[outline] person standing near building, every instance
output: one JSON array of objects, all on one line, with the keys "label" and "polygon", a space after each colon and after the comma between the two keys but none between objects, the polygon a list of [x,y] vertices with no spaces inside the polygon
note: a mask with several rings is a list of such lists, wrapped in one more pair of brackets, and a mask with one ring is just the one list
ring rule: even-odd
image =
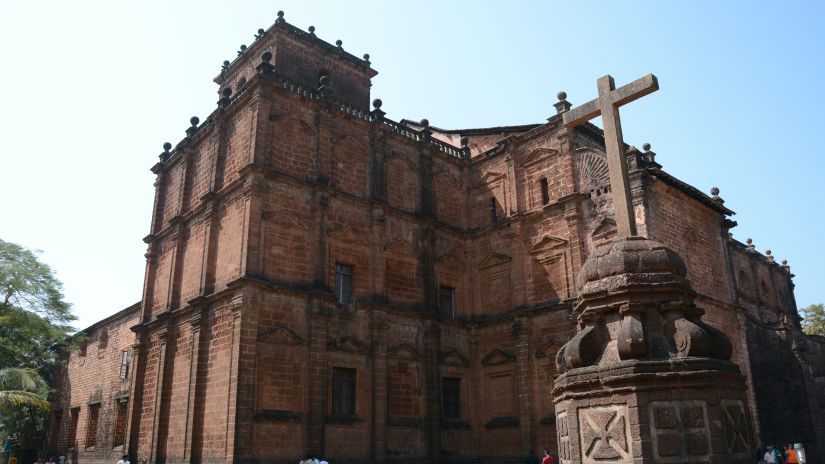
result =
[{"label": "person standing near building", "polygon": [[769,445],[766,450],[764,454],[763,459],[766,464],[777,464],[776,457],[774,453],[773,445]]},{"label": "person standing near building", "polygon": [[121,460],[118,461],[117,464],[130,464],[129,457],[130,456],[123,454]]},{"label": "person standing near building", "polygon": [[545,448],[544,452],[544,456],[542,460],[541,464],[555,464],[555,461],[552,455],[551,456]]},{"label": "person standing near building", "polygon": [[796,450],[794,449],[792,444],[788,444],[786,447],[787,463],[790,464],[798,464],[798,456]]}]

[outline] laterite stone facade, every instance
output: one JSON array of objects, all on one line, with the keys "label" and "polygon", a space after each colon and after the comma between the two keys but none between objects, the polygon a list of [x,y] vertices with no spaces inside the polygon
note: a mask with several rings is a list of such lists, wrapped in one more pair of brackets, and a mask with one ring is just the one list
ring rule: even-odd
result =
[{"label": "laterite stone facade", "polygon": [[[523,460],[529,449],[557,451],[567,432],[557,429],[553,396],[557,352],[576,332],[576,277],[590,253],[616,238],[602,132],[592,124],[565,130],[560,113],[571,107],[564,99],[544,124],[446,131],[422,122],[389,120],[377,100],[370,110],[370,81],[377,73],[368,62],[289,24],[281,17],[215,79],[220,89],[217,109],[202,122],[194,118],[185,138],[164,150],[153,170],[157,178],[142,302],[88,328],[86,351],[65,353],[46,447],[82,463],[109,463],[125,450],[135,463],[287,463],[313,453],[334,463],[495,462]],[[744,446],[803,440],[814,462],[823,462],[821,437],[825,436],[825,341],[801,334],[789,268],[731,238],[732,213],[717,195],[708,196],[662,170],[651,152],[628,148],[627,159],[639,233],[680,253],[706,322],[731,338],[732,357],[747,383],[747,419],[757,432]],[[665,405],[692,415],[691,403],[675,399]]]}]

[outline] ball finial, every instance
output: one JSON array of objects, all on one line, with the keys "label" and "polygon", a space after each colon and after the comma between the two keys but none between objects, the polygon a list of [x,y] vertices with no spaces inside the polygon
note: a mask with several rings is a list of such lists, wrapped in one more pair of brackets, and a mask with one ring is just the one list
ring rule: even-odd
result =
[{"label": "ball finial", "polygon": [[277,15],[279,19],[282,19],[284,16],[284,12],[281,10],[277,12]]},{"label": "ball finial", "polygon": [[247,47],[245,44],[241,44],[243,45],[240,45],[240,51],[242,52],[246,51]]},{"label": "ball finial", "polygon": [[382,105],[383,104],[381,99],[376,98],[376,99],[373,100],[372,104],[375,109],[380,109]]},{"label": "ball finial", "polygon": [[366,52],[363,56],[363,58],[365,61],[369,61],[370,57],[371,56],[367,53]]},{"label": "ball finial", "polygon": [[259,28],[257,31],[257,34],[260,36],[264,34],[265,30],[263,28]]},{"label": "ball finial", "polygon": [[314,34],[315,30],[316,30],[314,26],[310,25],[308,28],[309,33]]},{"label": "ball finial", "polygon": [[711,195],[716,196],[720,193],[720,191],[718,187],[715,186],[711,188]]},{"label": "ball finial", "polygon": [[559,101],[563,101],[564,100],[567,98],[567,95],[565,91],[560,91],[557,93],[557,97]]},{"label": "ball finial", "polygon": [[172,144],[168,142],[165,142],[163,145],[163,147],[164,151],[168,153],[171,149],[172,148]]},{"label": "ball finial", "polygon": [[268,63],[271,61],[272,57],[272,53],[269,51],[265,51],[265,52],[261,54],[261,61],[264,62]]},{"label": "ball finial", "polygon": [[221,93],[223,97],[230,97],[232,93],[232,90],[230,86],[227,86],[222,89]]},{"label": "ball finial", "polygon": [[651,150],[651,144],[649,143],[644,143],[642,146],[643,150],[646,151],[646,152]]},{"label": "ball finial", "polygon": [[428,119],[424,118],[426,119],[421,119],[420,124],[423,128],[428,128],[430,123],[429,123]]},{"label": "ball finial", "polygon": [[746,241],[747,244],[750,245],[754,242],[753,241],[752,238],[747,238]]},{"label": "ball finial", "polygon": [[462,136],[460,139],[460,143],[462,147],[467,147],[469,143],[469,138],[466,136]]},{"label": "ball finial", "polygon": [[196,116],[192,116],[190,119],[190,125],[191,123],[192,127],[196,127],[199,123],[200,122],[198,117]]},{"label": "ball finial", "polygon": [[339,39],[335,41],[336,45],[336,46],[340,48],[341,46],[342,48],[342,42],[343,44],[342,40]]},{"label": "ball finial", "polygon": [[788,261],[785,259],[784,260],[783,259],[781,263],[783,266],[787,266],[788,265]]},{"label": "ball finial", "polygon": [[224,60],[222,64],[223,64],[224,67],[228,67],[231,64],[229,60]]}]

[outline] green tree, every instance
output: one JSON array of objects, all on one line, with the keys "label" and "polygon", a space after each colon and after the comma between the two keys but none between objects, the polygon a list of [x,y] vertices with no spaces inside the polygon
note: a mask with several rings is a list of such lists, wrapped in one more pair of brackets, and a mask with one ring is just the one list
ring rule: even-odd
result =
[{"label": "green tree", "polygon": [[0,371],[0,406],[28,406],[43,410],[50,410],[50,405],[45,396],[48,392],[48,387],[43,379],[33,369],[11,368],[2,368]]},{"label": "green tree", "polygon": [[16,244],[0,240],[0,368],[9,367],[35,368],[42,375],[49,375],[55,359],[55,353],[50,349],[57,341],[62,341],[72,329],[70,323],[76,318],[72,315],[70,305],[63,300],[62,285],[48,265],[39,261],[35,253]]},{"label": "green tree", "polygon": [[804,332],[809,335],[816,335],[825,336],[825,305],[821,304],[814,304],[800,309],[800,314],[803,318],[801,323]]},{"label": "green tree", "polygon": [[57,355],[55,347],[66,342],[69,333],[73,330],[70,324],[75,318],[72,314],[70,305],[63,300],[62,285],[48,265],[40,261],[36,253],[16,244],[0,240],[0,437],[12,432],[20,432],[22,437],[35,437],[42,428],[48,406],[49,382],[52,377]]}]

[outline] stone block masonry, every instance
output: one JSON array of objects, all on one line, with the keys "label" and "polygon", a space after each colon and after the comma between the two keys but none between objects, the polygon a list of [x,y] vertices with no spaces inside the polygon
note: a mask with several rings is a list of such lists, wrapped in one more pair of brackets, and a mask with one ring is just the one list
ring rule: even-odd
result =
[{"label": "stone block masonry", "polygon": [[[59,371],[52,431],[45,448],[58,453],[73,447],[74,463],[110,463],[124,449],[136,464],[295,462],[312,453],[336,463],[477,461],[522,462],[530,449],[558,454],[583,438],[560,424],[589,417],[598,424],[612,403],[592,404],[592,411],[557,410],[552,403],[557,352],[577,332],[573,306],[579,294],[575,279],[589,255],[617,238],[602,131],[588,124],[567,130],[559,113],[542,124],[476,129],[442,129],[427,122],[391,121],[378,100],[370,109],[370,80],[377,74],[368,61],[291,25],[282,17],[215,77],[221,95],[216,111],[190,126],[184,139],[165,148],[153,170],[157,177],[142,302],[90,327],[86,356],[67,352]],[[627,149],[630,197],[640,233],[679,252],[708,324],[726,333],[746,386],[746,398],[735,406],[758,431],[752,444],[800,436],[813,457],[821,454],[823,383],[821,343],[800,333],[790,270],[729,237],[732,210],[663,170],[650,153]],[[703,427],[691,397],[663,401],[650,412],[629,410],[622,417],[661,428],[661,456],[691,455],[705,448],[692,434]],[[795,392],[774,408],[775,391],[764,380],[774,360],[785,364]],[[88,446],[89,411],[99,405],[94,446]],[[128,381],[118,378],[121,351],[131,352]],[[96,357],[99,337],[105,330],[109,338],[102,358]],[[793,410],[800,421],[784,421],[782,410]],[[716,421],[721,405],[701,418]]]}]

